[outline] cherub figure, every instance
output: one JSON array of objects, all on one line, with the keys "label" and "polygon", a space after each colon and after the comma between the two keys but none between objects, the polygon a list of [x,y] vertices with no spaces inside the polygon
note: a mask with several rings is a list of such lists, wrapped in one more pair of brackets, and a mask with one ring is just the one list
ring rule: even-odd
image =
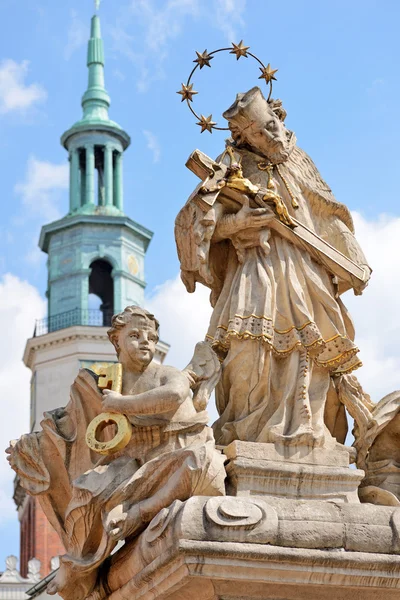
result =
[{"label": "cherub figure", "polygon": [[[132,541],[159,512],[176,500],[183,501],[194,495],[224,495],[224,476],[223,457],[215,448],[212,430],[207,426],[208,416],[204,408],[204,395],[210,382],[215,381],[219,364],[206,345],[199,344],[187,372],[155,363],[153,359],[158,338],[159,325],[153,314],[132,305],[114,317],[108,335],[115,348],[122,367],[122,393],[109,390],[100,391],[97,385],[97,376],[89,370],[81,370],[71,389],[71,399],[66,408],[45,413],[41,432],[24,436],[9,449],[11,465],[20,477],[22,486],[31,494],[39,494],[44,511],[62,539],[66,550],[56,577],[48,586],[48,593],[58,593],[66,600],[103,597],[99,583],[99,568],[112,551],[119,540]],[[96,416],[105,411],[125,414],[132,425],[132,436],[127,446],[117,453],[100,458],[85,445],[84,436],[88,424]],[[203,396],[200,406],[192,396],[191,385]]]}]

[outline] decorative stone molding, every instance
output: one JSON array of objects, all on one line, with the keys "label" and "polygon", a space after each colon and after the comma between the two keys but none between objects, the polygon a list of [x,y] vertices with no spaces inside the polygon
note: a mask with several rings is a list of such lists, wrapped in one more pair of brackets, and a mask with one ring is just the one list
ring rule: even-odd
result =
[{"label": "decorative stone molding", "polygon": [[226,467],[228,478],[228,492],[235,496],[247,496],[257,495],[287,498],[300,498],[312,500],[333,500],[345,502],[359,503],[357,490],[364,476],[364,471],[349,468],[350,457],[349,452],[345,447],[337,444],[331,448],[309,448],[305,446],[297,448],[278,448],[273,444],[234,441],[224,451],[229,461]]},{"label": "decorative stone molding", "polygon": [[183,503],[177,501],[159,514],[131,548],[127,547],[127,559],[124,563],[126,582],[110,595],[108,600],[166,598],[173,600],[190,597],[202,600],[245,600],[256,598],[267,600],[323,600],[328,599],[353,600],[361,597],[365,600],[395,600],[400,592],[400,554],[399,537],[400,509],[363,504],[346,504],[335,502],[293,500],[252,496],[248,497],[194,497]]},{"label": "decorative stone molding", "polygon": [[[26,366],[32,369],[34,365],[34,358],[36,353],[48,348],[60,346],[77,341],[92,342],[90,341],[100,342],[109,345],[110,361],[114,356],[114,350],[109,341],[107,334],[108,327],[85,326],[77,325],[78,326],[69,327],[63,330],[58,330],[41,336],[28,339],[24,352],[23,361]],[[157,344],[155,356],[158,362],[162,363],[168,351],[169,347],[167,343],[161,341]]]}]

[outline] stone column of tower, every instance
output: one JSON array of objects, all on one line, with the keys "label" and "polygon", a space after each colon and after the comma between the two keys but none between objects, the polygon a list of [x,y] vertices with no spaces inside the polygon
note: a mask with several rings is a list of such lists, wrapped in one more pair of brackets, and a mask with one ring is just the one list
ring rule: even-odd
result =
[{"label": "stone column of tower", "polygon": [[[112,314],[133,303],[143,306],[145,282],[144,271],[144,257],[153,233],[126,216],[123,211],[122,155],[130,143],[130,137],[118,124],[109,119],[110,98],[104,86],[104,53],[98,15],[92,17],[87,60],[89,73],[87,89],[82,97],[83,117],[62,135],[61,142],[68,152],[70,169],[69,212],[63,219],[45,225],[42,229],[38,246],[48,255],[48,318],[36,323],[34,336],[27,341],[23,362],[32,370],[31,389],[31,430],[38,430],[44,412],[67,404],[70,386],[80,368],[87,367],[96,370],[96,364],[116,362],[115,352],[106,335]],[[51,529],[36,499],[24,495],[17,481],[15,496],[21,524],[21,574],[26,575],[28,561],[34,556],[42,561],[42,576],[50,571],[50,558],[64,551],[57,536]],[[160,341],[155,359],[162,363],[168,350],[168,345]],[[94,308],[90,301],[97,298],[98,306]]]}]

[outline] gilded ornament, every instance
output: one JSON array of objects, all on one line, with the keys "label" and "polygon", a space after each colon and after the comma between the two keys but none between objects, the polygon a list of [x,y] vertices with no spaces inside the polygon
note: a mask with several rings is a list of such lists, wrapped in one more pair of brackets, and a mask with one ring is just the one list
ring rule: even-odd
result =
[{"label": "gilded ornament", "polygon": [[299,206],[296,198],[288,183],[287,179],[283,175],[280,169],[279,170],[279,165],[271,165],[273,164],[268,162],[260,161],[257,165],[259,169],[263,171],[267,171],[269,176],[269,186],[271,183],[271,176],[272,172],[271,167],[276,169],[284,184],[289,195],[291,199],[292,207],[295,209],[299,208]]},{"label": "gilded ornament", "polygon": [[176,93],[182,95],[182,99],[181,101],[187,100],[192,102],[193,100],[193,95],[198,94],[198,92],[193,90],[193,84],[189,84],[189,85],[182,84],[182,89]]},{"label": "gilded ornament", "polygon": [[207,49],[202,53],[198,53],[200,52],[196,51],[197,57],[193,62],[197,63],[200,67],[201,70],[204,66],[206,66],[211,67],[210,62],[214,57],[207,53]]},{"label": "gilded ornament", "polygon": [[203,116],[205,115],[200,115],[199,121],[197,123],[201,128],[201,133],[202,133],[207,130],[211,133],[212,133],[212,129],[215,127],[216,123],[212,121],[212,114],[211,114],[207,117]]},{"label": "gilded ornament", "polygon": [[[115,453],[122,449],[129,443],[132,433],[132,427],[130,421],[125,415],[117,413],[104,412],[95,417],[88,425],[86,433],[86,443],[90,449],[98,453],[106,455]],[[97,372],[99,376],[97,385],[101,390],[108,389],[121,393],[122,389],[122,366],[119,362],[102,368],[98,368]],[[107,441],[101,441],[97,439],[98,434],[110,424],[116,425],[116,433],[112,439]]]},{"label": "gilded ornament", "polygon": [[260,67],[261,75],[258,79],[265,79],[265,80],[267,84],[271,82],[272,80],[276,80],[275,74],[278,70],[279,69],[272,70],[271,67],[270,63],[265,67]]},{"label": "gilded ornament", "polygon": [[210,132],[214,129],[228,131],[229,127],[217,127],[215,122],[211,122],[211,115],[207,118],[199,114],[192,108],[193,96],[199,92],[193,91],[193,84],[190,82],[197,68],[201,69],[205,66],[211,67],[210,62],[216,54],[223,52],[228,52],[235,55],[237,60],[242,56],[246,57],[251,57],[259,63],[262,74],[261,78],[265,79],[270,88],[267,100],[270,100],[272,93],[272,80],[276,80],[274,74],[278,71],[271,69],[270,64],[266,67],[259,58],[249,51],[250,46],[245,46],[242,39],[238,44],[232,43],[231,47],[224,48],[220,48],[209,53],[206,49],[202,54],[196,51],[197,57],[193,62],[196,63],[189,76],[186,84],[182,84],[182,89],[176,93],[182,95],[182,101],[186,100],[189,108],[198,121],[196,122],[201,128],[201,133],[206,130]]},{"label": "gilded ornament", "polygon": [[[121,450],[129,443],[132,433],[132,427],[126,416],[122,414],[106,412],[100,414],[92,420],[88,426],[86,433],[86,443],[91,450],[104,455],[112,454]],[[115,425],[117,430],[115,435],[110,441],[99,441],[97,436],[107,425]]]},{"label": "gilded ornament", "polygon": [[276,169],[284,184],[291,199],[292,207],[295,209],[299,208],[299,205],[295,196],[291,188],[288,183],[287,179],[286,178],[282,173],[279,167],[279,165],[275,165]]},{"label": "gilded ornament", "polygon": [[108,389],[121,393],[122,389],[122,366],[119,362],[105,367],[104,369],[99,369],[97,373],[99,375],[98,386],[101,390]]},{"label": "gilded ornament", "polygon": [[129,255],[127,260],[129,272],[133,275],[136,276],[139,272],[139,264],[137,258],[133,255]]},{"label": "gilded ornament", "polygon": [[248,56],[247,50],[248,51],[250,47],[248,46],[244,46],[243,41],[242,39],[239,44],[236,44],[232,43],[233,48],[230,52],[230,54],[235,54],[238,61],[241,56],[242,56],[247,58]]}]

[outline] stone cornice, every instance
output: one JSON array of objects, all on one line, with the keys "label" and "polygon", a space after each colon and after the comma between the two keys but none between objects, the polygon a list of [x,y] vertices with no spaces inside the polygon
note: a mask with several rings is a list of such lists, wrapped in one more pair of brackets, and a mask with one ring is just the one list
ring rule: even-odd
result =
[{"label": "stone cornice", "polygon": [[54,233],[78,225],[89,224],[93,226],[110,225],[125,227],[133,232],[143,240],[145,250],[147,249],[153,234],[150,230],[135,222],[126,216],[109,216],[97,214],[93,215],[77,214],[68,216],[43,226],[41,232],[39,242],[39,246],[43,251],[47,253],[50,236]]},{"label": "stone cornice", "polygon": [[[84,340],[88,341],[92,340],[108,342],[107,331],[108,327],[86,326],[81,326],[77,325],[28,339],[23,356],[23,362],[27,367],[32,368],[34,353],[40,351],[46,348],[62,345],[75,340]],[[113,351],[110,347],[110,353]]]},{"label": "stone cornice", "polygon": [[[39,336],[28,339],[26,345],[23,357],[23,361],[26,366],[32,369],[35,353],[47,348],[63,345],[77,340],[88,341],[97,341],[109,343],[107,333],[108,327],[96,326],[84,326],[78,325],[55,331]],[[167,343],[161,341],[157,344],[156,353],[162,363],[170,347]],[[113,352],[110,345],[110,354]]]}]

